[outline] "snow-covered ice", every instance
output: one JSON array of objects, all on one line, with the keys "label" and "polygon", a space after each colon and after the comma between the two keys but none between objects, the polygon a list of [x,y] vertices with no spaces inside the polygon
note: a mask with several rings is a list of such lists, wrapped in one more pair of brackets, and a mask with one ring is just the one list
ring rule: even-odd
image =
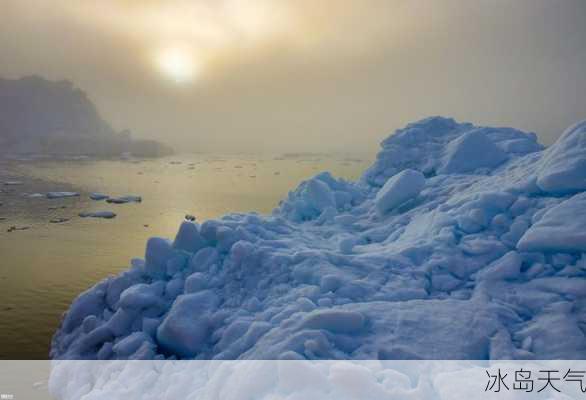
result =
[{"label": "snow-covered ice", "polygon": [[[146,245],[145,259],[133,259],[129,270],[108,278],[81,294],[71,305],[53,339],[50,357],[58,359],[288,359],[586,359],[586,240],[584,235],[586,200],[586,122],[573,126],[548,150],[538,143],[535,135],[510,128],[480,127],[434,116],[406,126],[384,140],[376,161],[356,183],[322,173],[302,183],[283,200],[271,215],[235,214],[204,222],[183,221],[174,240],[152,237]],[[358,375],[340,372],[340,377]]]},{"label": "snow-covered ice", "polygon": [[79,213],[79,216],[83,218],[96,218],[111,219],[116,217],[116,213],[115,213],[111,211],[95,211],[93,212],[83,212]]}]

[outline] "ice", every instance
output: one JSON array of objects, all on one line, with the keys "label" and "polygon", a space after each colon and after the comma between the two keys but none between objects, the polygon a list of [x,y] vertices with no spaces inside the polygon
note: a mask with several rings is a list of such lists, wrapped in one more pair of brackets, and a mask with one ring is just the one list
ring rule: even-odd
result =
[{"label": "ice", "polygon": [[538,175],[537,183],[542,190],[552,193],[566,193],[586,190],[586,120],[576,124],[565,131],[555,144],[545,151]]},{"label": "ice", "polygon": [[69,198],[72,197],[79,197],[80,195],[79,193],[75,192],[49,192],[46,195],[47,198],[50,199]]},{"label": "ice", "polygon": [[376,207],[379,213],[383,215],[388,211],[417,196],[425,185],[425,177],[421,172],[409,169],[407,169],[399,173],[388,180],[379,191],[375,199]]},{"label": "ice", "polygon": [[187,294],[178,296],[171,310],[159,327],[156,335],[157,341],[164,350],[172,352],[180,357],[187,358],[196,356],[206,344],[209,336],[212,332],[213,313],[216,309],[220,301],[217,295],[211,291],[204,291],[194,294]]},{"label": "ice", "polygon": [[191,221],[184,221],[181,225],[173,243],[173,247],[192,253],[196,253],[200,249],[206,246],[206,242],[201,236],[199,232],[199,225]]},{"label": "ice", "polygon": [[127,196],[114,197],[110,197],[106,199],[106,202],[116,204],[123,204],[133,202],[141,202],[142,200],[143,199],[139,196],[131,195],[125,195]]},{"label": "ice", "polygon": [[115,213],[111,211],[95,211],[91,212],[83,212],[79,213],[79,216],[83,218],[88,218],[88,217],[92,218],[96,218],[111,219],[116,217],[116,213]]},{"label": "ice", "polygon": [[5,181],[4,184],[6,186],[19,186],[25,184],[21,181]]},{"label": "ice", "polygon": [[[107,278],[74,301],[52,341],[51,357],[57,359],[182,359],[219,360],[380,359],[586,359],[586,289],[585,188],[581,183],[584,176],[584,129],[582,123],[570,129],[550,148],[544,150],[534,135],[510,128],[479,127],[447,118],[432,117],[411,124],[385,139],[376,160],[357,182],[338,179],[325,171],[303,182],[282,201],[271,215],[236,213],[198,224],[194,219],[181,222],[174,240],[154,236],[146,243],[145,260],[134,259],[129,269],[116,277]],[[375,385],[360,370],[334,370],[341,381],[353,375],[361,386]]]},{"label": "ice", "polygon": [[547,211],[540,220],[524,233],[517,246],[521,251],[540,251],[563,252],[586,252],[586,193],[581,193],[572,197]]},{"label": "ice", "polygon": [[97,192],[96,192],[89,194],[90,199],[93,200],[97,201],[109,199],[109,195]]},{"label": "ice", "polygon": [[504,162],[507,158],[507,154],[502,150],[492,141],[488,137],[485,129],[477,129],[468,132],[450,142],[447,146],[443,162],[437,172],[446,174],[455,173],[467,173],[482,168],[493,168]]}]

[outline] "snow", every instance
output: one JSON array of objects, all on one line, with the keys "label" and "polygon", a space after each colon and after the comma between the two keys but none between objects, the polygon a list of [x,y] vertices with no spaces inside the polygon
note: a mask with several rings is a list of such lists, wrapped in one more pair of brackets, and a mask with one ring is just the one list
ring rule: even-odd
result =
[{"label": "snow", "polygon": [[534,135],[509,128],[480,127],[436,116],[408,125],[383,141],[378,158],[357,182],[339,179],[325,172],[305,181],[289,193],[270,216],[240,212],[204,222],[182,221],[174,240],[156,237],[147,240],[145,259],[133,259],[129,269],[94,286],[73,302],[51,344],[52,359],[197,359],[202,360],[395,359],[586,359],[586,289],[586,242],[584,237],[586,194],[580,183],[584,172],[583,125],[568,130],[556,144],[544,150]]},{"label": "snow", "polygon": [[95,211],[93,212],[81,212],[79,215],[80,217],[85,218],[91,217],[92,218],[98,218],[111,219],[116,217],[116,213],[115,213],[111,211]]},{"label": "snow", "polygon": [[46,195],[47,198],[50,199],[69,198],[72,197],[79,197],[80,195],[79,193],[75,192],[49,192]]}]

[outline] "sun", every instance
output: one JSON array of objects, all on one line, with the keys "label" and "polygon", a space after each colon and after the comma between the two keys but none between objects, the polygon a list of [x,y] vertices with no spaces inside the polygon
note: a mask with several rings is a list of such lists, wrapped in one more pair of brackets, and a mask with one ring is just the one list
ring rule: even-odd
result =
[{"label": "sun", "polygon": [[156,63],[159,70],[163,75],[177,83],[187,83],[192,81],[197,77],[198,67],[194,53],[188,49],[180,47],[169,47],[158,52],[156,56]]}]

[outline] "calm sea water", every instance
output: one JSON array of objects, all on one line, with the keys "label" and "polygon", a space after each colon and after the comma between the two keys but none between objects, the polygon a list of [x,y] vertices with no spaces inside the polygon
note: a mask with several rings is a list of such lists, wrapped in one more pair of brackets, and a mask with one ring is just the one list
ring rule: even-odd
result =
[{"label": "calm sea water", "polygon": [[[366,158],[321,157],[313,156],[267,157],[194,155],[143,161],[1,161],[0,167],[0,359],[47,359],[52,335],[59,323],[63,312],[77,295],[100,280],[127,268],[132,257],[143,257],[146,240],[152,236],[174,237],[178,227],[186,214],[193,214],[200,222],[232,212],[255,211],[268,214],[294,188],[304,179],[326,170],[339,177],[356,180],[372,160]],[[131,194],[143,196],[143,203],[115,205],[90,200],[87,195],[92,192],[103,192],[114,196]],[[27,195],[49,191],[73,191],[81,193],[81,197],[51,200]],[[78,212],[109,210],[117,213],[117,218],[110,220],[78,218]],[[51,224],[49,220],[68,217],[68,222]],[[21,181],[21,185],[3,185],[7,181]],[[8,232],[13,227],[29,229]]]}]

